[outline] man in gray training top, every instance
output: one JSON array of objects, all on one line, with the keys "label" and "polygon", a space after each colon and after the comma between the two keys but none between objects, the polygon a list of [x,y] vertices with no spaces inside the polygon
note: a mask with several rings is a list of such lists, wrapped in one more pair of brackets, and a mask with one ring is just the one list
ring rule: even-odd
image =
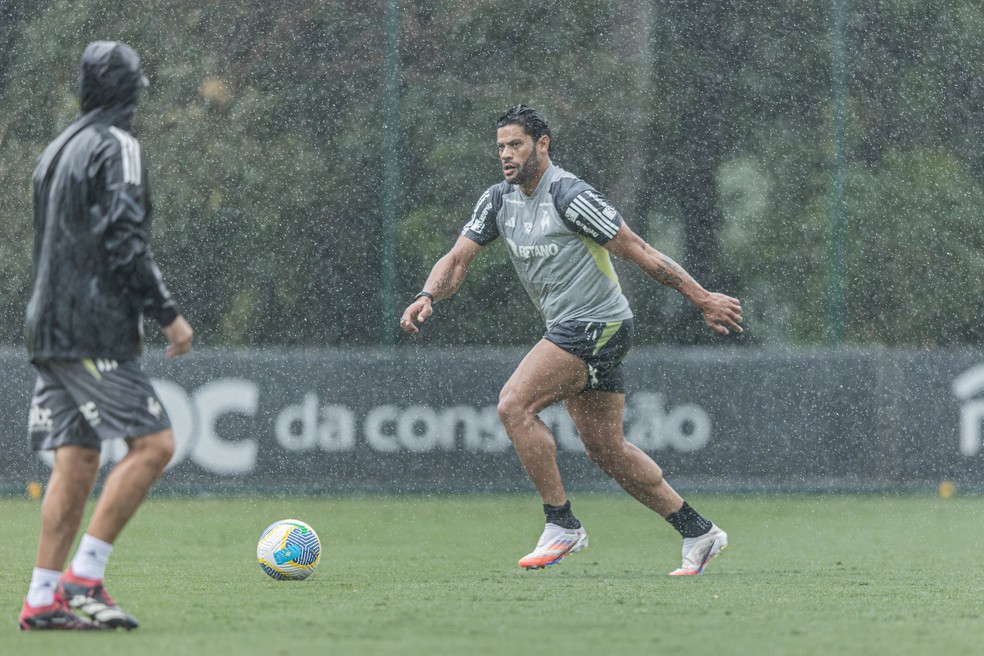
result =
[{"label": "man in gray training top", "polygon": [[[131,132],[131,121],[140,93],[147,83],[136,52],[120,42],[93,42],[84,50],[78,79],[82,114],[41,154],[34,171],[34,285],[26,316],[26,346],[38,375],[28,419],[31,448],[54,452],[54,461],[41,509],[41,528],[35,567],[19,620],[21,630],[82,630],[138,627],[138,621],[115,604],[103,585],[104,571],[115,541],[169,461],[175,448],[169,418],[140,364],[143,314],[157,320],[169,342],[167,356],[183,355],[191,349],[192,329],[176,308],[150,252],[151,210],[146,167],[139,144]],[[125,438],[129,451],[108,475],[71,565],[62,572],[99,472],[101,443],[112,438]]]},{"label": "man in gray training top", "polygon": [[705,290],[673,260],[654,249],[632,231],[612,205],[590,185],[550,162],[551,133],[543,114],[525,105],[516,105],[497,120],[497,147],[505,180],[484,192],[453,248],[434,265],[422,290],[402,314],[400,326],[413,334],[433,312],[432,304],[453,295],[463,282],[470,264],[483,247],[501,236],[526,291],[544,316],[547,331],[522,361],[500,392],[498,414],[525,470],[542,498],[547,523],[533,551],[518,561],[526,569],[545,568],[588,546],[588,534],[571,510],[556,463],[556,441],[537,413],[556,402],[563,400],[590,458],[634,498],[666,519],[683,536],[683,563],[670,575],[696,575],[727,546],[727,534],[688,505],[664,479],[660,468],[648,455],[624,439],[622,423],[625,395],[622,362],[632,343],[633,316],[611,263],[610,254],[633,263],[659,282],[678,291],[701,312],[707,325],[718,333],[741,332],[741,305],[737,299]]}]

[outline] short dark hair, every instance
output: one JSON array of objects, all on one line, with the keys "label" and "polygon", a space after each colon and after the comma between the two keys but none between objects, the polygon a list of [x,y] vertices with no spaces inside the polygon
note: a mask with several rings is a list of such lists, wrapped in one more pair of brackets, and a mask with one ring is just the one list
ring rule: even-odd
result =
[{"label": "short dark hair", "polygon": [[496,129],[513,124],[521,125],[526,133],[530,136],[535,144],[543,136],[551,137],[551,132],[545,116],[537,110],[523,104],[517,104],[504,112],[498,119],[496,123]]}]

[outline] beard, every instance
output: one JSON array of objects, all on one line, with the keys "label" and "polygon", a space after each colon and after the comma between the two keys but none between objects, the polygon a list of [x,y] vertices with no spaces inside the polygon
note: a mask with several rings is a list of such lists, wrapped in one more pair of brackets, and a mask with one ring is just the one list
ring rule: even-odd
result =
[{"label": "beard", "polygon": [[512,184],[521,185],[535,178],[538,172],[539,166],[539,159],[536,150],[535,149],[523,164],[518,167],[515,173],[515,177]]}]

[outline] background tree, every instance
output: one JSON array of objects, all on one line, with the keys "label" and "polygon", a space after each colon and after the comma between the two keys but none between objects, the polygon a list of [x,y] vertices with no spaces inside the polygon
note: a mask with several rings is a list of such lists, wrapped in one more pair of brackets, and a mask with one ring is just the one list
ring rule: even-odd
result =
[{"label": "background tree", "polygon": [[[451,246],[482,190],[501,179],[494,148],[494,120],[503,109],[520,101],[544,109],[554,129],[554,160],[604,191],[641,235],[688,267],[704,284],[742,297],[749,330],[737,343],[807,345],[825,342],[829,317],[830,15],[814,6],[786,2],[652,3],[635,0],[498,1],[402,0],[398,306],[419,289],[432,263]],[[79,111],[74,93],[78,58],[87,41],[103,38],[126,40],[141,54],[152,82],[135,123],[151,167],[157,214],[155,249],[169,283],[205,346],[373,346],[379,343],[386,1],[341,1],[173,0],[124,7],[108,0],[0,1],[0,183],[0,228],[0,341],[19,345],[30,280],[30,172],[37,154]],[[853,4],[848,24],[848,340],[893,345],[980,344],[982,182],[984,178],[984,131],[980,129],[984,83],[975,64],[984,54],[984,10],[970,2],[886,1]],[[484,252],[464,288],[414,342],[437,346],[528,345],[543,329],[499,244]],[[717,343],[686,303],[633,268],[615,263],[638,316],[640,344]]]}]

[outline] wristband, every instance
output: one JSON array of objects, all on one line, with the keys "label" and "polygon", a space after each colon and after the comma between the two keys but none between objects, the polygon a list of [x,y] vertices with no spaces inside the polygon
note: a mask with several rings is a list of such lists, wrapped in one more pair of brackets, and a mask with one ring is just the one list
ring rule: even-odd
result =
[{"label": "wristband", "polygon": [[431,300],[432,303],[435,302],[434,296],[428,292],[422,291],[414,296],[413,300],[415,301],[421,297],[425,297]]}]

